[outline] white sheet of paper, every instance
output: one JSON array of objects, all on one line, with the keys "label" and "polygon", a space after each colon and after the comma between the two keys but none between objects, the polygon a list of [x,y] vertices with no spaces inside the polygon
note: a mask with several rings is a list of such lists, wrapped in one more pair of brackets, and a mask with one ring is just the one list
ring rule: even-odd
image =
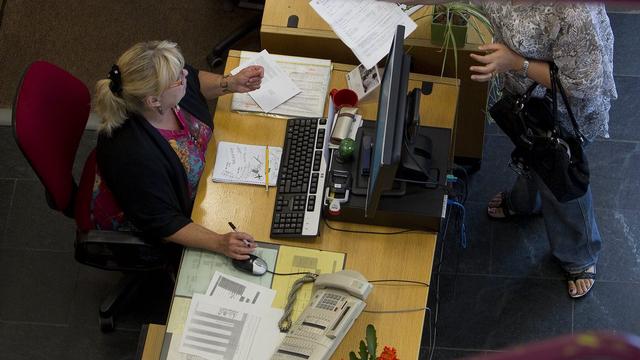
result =
[{"label": "white sheet of paper", "polygon": [[208,296],[200,294],[194,294],[180,344],[179,352],[216,360],[246,360],[269,359],[284,337],[278,330],[277,322],[282,314],[282,310],[248,305],[222,298]]},{"label": "white sheet of paper", "polygon": [[274,290],[228,275],[216,271],[213,276],[207,290],[206,295],[244,304],[250,306],[262,307],[266,308],[271,306],[276,294]]},{"label": "white sheet of paper", "polygon": [[398,25],[405,25],[405,38],[413,32],[418,26],[396,3],[372,0],[311,0],[310,5],[330,26],[339,38],[348,46],[363,65],[368,69],[377,64],[390,50],[392,41]]},{"label": "white sheet of paper", "polygon": [[[270,111],[270,114],[297,117],[323,117],[331,74],[331,60],[271,54],[269,55],[291,79],[301,91],[296,95]],[[249,94],[241,93],[233,93],[231,109],[235,111],[263,112],[259,105],[253,100]],[[252,60],[259,53],[247,51],[240,51],[240,68]]]},{"label": "white sheet of paper", "polygon": [[263,50],[249,62],[232,70],[230,74],[235,75],[244,68],[251,65],[261,65],[264,69],[264,76],[260,88],[248,93],[262,109],[263,111],[267,113],[297,94],[301,91],[290,78],[270,56],[267,50]]}]

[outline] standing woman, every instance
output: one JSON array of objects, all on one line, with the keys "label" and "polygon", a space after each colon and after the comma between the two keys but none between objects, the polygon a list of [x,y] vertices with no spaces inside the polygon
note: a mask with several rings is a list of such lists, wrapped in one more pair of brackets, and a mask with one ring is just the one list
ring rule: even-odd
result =
[{"label": "standing woman", "polygon": [[[483,82],[489,81],[493,76],[501,76],[504,90],[521,95],[534,82],[540,84],[533,96],[541,97],[550,86],[549,61],[553,61],[558,68],[558,76],[568,96],[570,105],[582,133],[590,143],[598,136],[609,137],[608,128],[610,100],[617,98],[613,75],[613,35],[603,3],[555,2],[485,1],[480,3],[485,13],[495,28],[494,43],[478,47],[485,53],[470,55],[481,65],[469,67],[474,74],[471,79]],[[488,203],[488,214],[491,218],[502,219],[517,215],[541,214],[544,220],[552,252],[567,274],[568,293],[573,298],[584,296],[593,287],[596,271],[596,265],[602,242],[594,214],[591,188],[580,198],[564,203],[559,203],[537,174],[532,172],[530,177],[518,176],[511,190],[499,193]],[[564,103],[558,99],[560,125],[571,132],[573,128]]]},{"label": "standing woman", "polygon": [[[199,181],[204,170],[205,154],[213,129],[213,120],[206,101],[231,92],[247,92],[259,88],[263,75],[263,67],[253,66],[246,68],[234,76],[223,76],[197,70],[185,64],[183,56],[175,43],[167,41],[150,41],[136,44],[122,54],[105,79],[97,81],[94,108],[101,118],[97,148],[97,166],[92,205],[92,219],[97,229],[107,230],[138,231],[152,238],[164,240],[182,245],[215,251],[237,259],[246,259],[255,247],[254,239],[248,234],[237,232],[219,234],[192,222],[191,213]],[[220,204],[220,211],[224,211],[224,204]]]}]

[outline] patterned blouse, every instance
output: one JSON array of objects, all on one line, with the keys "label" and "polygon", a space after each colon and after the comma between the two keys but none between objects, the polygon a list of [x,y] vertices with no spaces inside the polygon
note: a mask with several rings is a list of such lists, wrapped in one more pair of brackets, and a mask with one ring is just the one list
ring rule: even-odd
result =
[{"label": "patterned blouse", "polygon": [[[171,130],[157,129],[168,142],[179,158],[185,170],[191,200],[195,198],[198,184],[204,169],[207,146],[212,134],[211,128],[186,111],[177,106],[174,110],[180,124],[180,130]],[[126,218],[123,212],[117,204],[113,195],[101,178],[97,166],[93,190],[93,197],[91,205],[92,220],[97,230],[133,231],[137,230],[131,221]]]},{"label": "patterned blouse", "polygon": [[[495,28],[494,41],[505,45],[526,58],[548,61],[552,60],[558,67],[559,78],[569,98],[570,105],[582,132],[588,140],[593,140],[596,136],[609,137],[608,129],[610,100],[618,98],[613,76],[613,33],[603,4],[580,2],[553,2],[545,1],[516,4],[512,1],[482,1],[480,5]],[[512,71],[500,75],[500,80],[505,90],[521,94],[534,82]],[[560,123],[567,129],[573,129],[565,106],[559,98]],[[546,89],[539,87],[534,96],[542,97]]]}]

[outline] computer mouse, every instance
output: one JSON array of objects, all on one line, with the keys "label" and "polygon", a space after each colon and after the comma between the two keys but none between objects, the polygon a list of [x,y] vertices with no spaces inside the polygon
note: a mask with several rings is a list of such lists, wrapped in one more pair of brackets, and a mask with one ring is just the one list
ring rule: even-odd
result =
[{"label": "computer mouse", "polygon": [[241,260],[233,259],[232,263],[235,268],[239,270],[253,275],[258,276],[264,275],[267,271],[268,267],[266,261],[259,257],[253,254],[249,254],[249,258],[245,260]]}]

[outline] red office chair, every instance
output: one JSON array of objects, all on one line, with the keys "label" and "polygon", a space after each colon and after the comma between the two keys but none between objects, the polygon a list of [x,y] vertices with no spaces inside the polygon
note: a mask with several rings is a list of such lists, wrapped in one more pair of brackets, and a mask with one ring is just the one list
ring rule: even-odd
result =
[{"label": "red office chair", "polygon": [[134,292],[150,271],[166,269],[169,262],[169,256],[166,249],[136,234],[120,232],[95,230],[90,216],[90,212],[96,164],[95,149],[90,153],[78,186],[72,176],[72,168],[80,140],[88,119],[90,108],[90,94],[88,88],[79,80],[59,67],[43,61],[36,61],[27,68],[21,80],[14,100],[12,123],[16,142],[44,186],[46,199],[49,207],[60,212],[76,221],[75,258],[78,262],[103,269],[125,272],[125,276],[114,290],[110,293],[100,306],[100,326],[103,331],[114,330],[114,316],[125,298]]}]

